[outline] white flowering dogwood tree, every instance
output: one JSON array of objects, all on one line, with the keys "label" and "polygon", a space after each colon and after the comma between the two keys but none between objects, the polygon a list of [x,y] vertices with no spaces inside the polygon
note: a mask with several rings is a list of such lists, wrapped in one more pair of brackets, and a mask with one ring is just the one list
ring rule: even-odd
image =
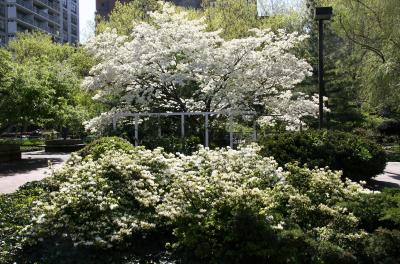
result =
[{"label": "white flowering dogwood tree", "polygon": [[178,12],[171,4],[163,4],[161,11],[150,14],[152,23],[136,21],[131,36],[119,36],[115,30],[110,29],[90,40],[85,46],[99,62],[91,71],[90,76],[85,79],[83,87],[97,92],[95,98],[106,101],[111,99],[118,102],[116,107],[87,123],[87,128],[93,131],[97,131],[111,122],[110,117],[120,111],[169,111],[173,112],[246,110],[260,113],[260,122],[270,122],[263,115],[272,114],[277,115],[294,128],[300,126],[302,117],[317,115],[317,97],[310,97],[294,91],[295,86],[311,74],[311,67],[306,61],[295,56],[291,51],[307,37],[294,33],[288,34],[283,31],[275,33],[269,30],[253,29],[251,37],[226,41],[220,37],[219,31],[207,32],[205,22],[200,19],[190,19],[185,11]]}]

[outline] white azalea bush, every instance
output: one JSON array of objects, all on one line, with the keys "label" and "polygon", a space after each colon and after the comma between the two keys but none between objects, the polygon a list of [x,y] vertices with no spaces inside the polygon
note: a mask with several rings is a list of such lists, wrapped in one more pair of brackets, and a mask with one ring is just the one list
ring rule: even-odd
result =
[{"label": "white azalea bush", "polygon": [[50,199],[46,202],[38,202],[34,209],[38,214],[33,220],[32,225],[26,228],[26,233],[32,237],[55,235],[59,233],[66,237],[70,237],[75,246],[82,245],[95,245],[103,247],[111,247],[119,243],[136,232],[143,234],[148,230],[154,229],[157,217],[155,208],[170,177],[166,172],[175,159],[174,155],[164,153],[160,150],[151,151],[140,149],[136,149],[130,152],[114,150],[108,151],[95,161],[88,156],[84,161],[79,155],[74,155],[64,167],[53,175],[55,183],[59,186],[59,190],[50,194]]},{"label": "white azalea bush", "polygon": [[[312,67],[304,60],[295,56],[292,50],[307,37],[296,33],[274,32],[267,30],[253,29],[251,37],[226,41],[221,37],[219,31],[206,32],[206,25],[202,19],[190,19],[185,11],[178,12],[172,4],[164,3],[160,12],[149,13],[151,22],[135,22],[131,36],[119,36],[115,30],[110,29],[92,39],[86,44],[86,49],[100,62],[91,69],[90,76],[85,79],[82,87],[97,92],[95,99],[105,102],[111,102],[115,107],[108,113],[104,113],[86,124],[87,129],[95,133],[102,133],[111,122],[112,116],[122,111],[149,111],[160,112],[165,111],[180,112],[203,111],[257,111],[262,116],[267,114],[282,115],[280,119],[288,123],[290,128],[298,127],[303,116],[316,116],[318,109],[318,102],[315,97],[299,94],[294,87],[311,74]],[[260,119],[261,124],[265,124],[265,119]]]},{"label": "white azalea bush", "polygon": [[284,170],[272,158],[260,157],[258,145],[251,145],[238,150],[226,149],[209,150],[202,148],[191,156],[165,153],[162,149],[148,150],[136,148],[126,150],[110,149],[95,159],[89,154],[84,158],[75,154],[63,168],[55,172],[51,180],[54,191],[37,201],[32,209],[33,219],[20,233],[23,244],[33,246],[58,237],[68,241],[76,248],[95,248],[103,250],[127,249],[131,252],[144,245],[146,238],[162,233],[154,243],[164,242],[164,249],[173,254],[173,258],[185,261],[205,263],[222,261],[240,263],[250,257],[257,263],[269,260],[278,261],[282,256],[299,261],[318,259],[322,261],[328,257],[351,258],[357,244],[367,234],[357,227],[358,219],[341,204],[367,191],[361,186],[350,181],[341,182],[340,173],[322,169],[311,170],[293,165]]}]

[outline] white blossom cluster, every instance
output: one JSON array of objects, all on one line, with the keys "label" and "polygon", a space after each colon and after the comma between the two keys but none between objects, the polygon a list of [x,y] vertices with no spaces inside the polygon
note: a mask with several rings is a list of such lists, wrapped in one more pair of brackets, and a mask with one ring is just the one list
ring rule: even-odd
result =
[{"label": "white blossom cluster", "polygon": [[[309,117],[316,116],[316,112],[318,111],[319,99],[318,95],[311,96],[311,97],[299,92],[295,94],[291,91],[286,91],[274,98],[270,98],[268,103],[272,110],[272,116],[262,116],[257,120],[261,127],[273,127],[276,123],[276,121],[283,121],[286,126],[286,130],[291,131],[298,131],[307,128],[307,123],[302,119],[305,117]],[[329,112],[330,110],[324,106],[324,111]],[[327,100],[326,96],[324,100]]]},{"label": "white blossom cluster", "polygon": [[[97,92],[96,98],[100,100],[108,97],[119,98],[121,105],[132,105],[138,112],[154,108],[169,111],[185,112],[194,111],[253,110],[262,107],[264,113],[283,114],[282,120],[288,121],[295,126],[299,124],[299,119],[305,115],[316,115],[318,107],[315,99],[294,92],[295,86],[311,75],[311,66],[304,60],[296,57],[291,51],[307,37],[294,33],[288,34],[283,31],[275,33],[269,30],[252,29],[253,36],[245,38],[226,41],[219,36],[220,31],[210,32],[205,31],[206,26],[203,20],[190,20],[184,11],[178,12],[171,4],[162,4],[162,11],[150,13],[152,23],[136,22],[130,38],[117,35],[115,30],[110,29],[90,40],[86,45],[87,50],[93,54],[100,62],[91,69],[90,75],[83,83],[83,87]],[[97,118],[87,124],[88,129],[106,124]],[[105,113],[101,118],[109,116]]]},{"label": "white blossom cluster", "polygon": [[211,150],[201,149],[191,156],[168,154],[161,149],[152,151],[139,148],[129,151],[110,150],[94,161],[90,155],[84,159],[76,154],[62,169],[55,172],[51,180],[58,189],[50,194],[48,199],[39,200],[33,209],[34,217],[31,224],[24,229],[21,235],[27,243],[34,243],[39,240],[52,235],[60,235],[72,240],[75,245],[113,247],[136,234],[145,236],[147,232],[166,225],[175,226],[181,233],[189,227],[183,228],[179,223],[190,223],[189,225],[204,225],[206,218],[218,213],[219,208],[234,208],[237,204],[256,207],[260,215],[276,230],[284,230],[289,226],[298,225],[321,241],[352,241],[361,237],[366,233],[356,228],[358,219],[344,207],[340,206],[341,202],[356,198],[359,194],[366,191],[363,187],[350,181],[342,182],[340,178],[341,173],[322,169],[311,170],[294,166],[285,171],[271,158],[258,156],[259,146],[251,145],[238,150],[226,149]]}]

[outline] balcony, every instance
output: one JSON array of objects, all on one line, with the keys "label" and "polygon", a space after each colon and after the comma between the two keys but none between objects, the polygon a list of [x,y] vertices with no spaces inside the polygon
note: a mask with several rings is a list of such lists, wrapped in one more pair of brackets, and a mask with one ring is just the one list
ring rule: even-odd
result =
[{"label": "balcony", "polygon": [[34,20],[33,17],[29,16],[25,16],[19,13],[17,15],[17,19],[24,22],[29,24],[33,24]]},{"label": "balcony", "polygon": [[22,0],[17,0],[16,3],[18,5],[26,9],[31,10],[33,9],[33,4],[31,2],[27,2]]},{"label": "balcony", "polygon": [[59,2],[51,2],[47,0],[34,0],[34,2],[51,9],[56,11],[59,12],[60,10]]},{"label": "balcony", "polygon": [[53,23],[59,24],[59,21],[57,16],[51,15],[44,11],[44,10],[34,7],[35,16],[39,19],[45,20],[49,22],[55,24]]}]

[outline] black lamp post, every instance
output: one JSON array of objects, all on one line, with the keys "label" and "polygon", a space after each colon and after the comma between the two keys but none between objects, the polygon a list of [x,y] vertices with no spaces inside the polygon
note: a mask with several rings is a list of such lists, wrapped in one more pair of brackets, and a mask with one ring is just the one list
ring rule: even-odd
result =
[{"label": "black lamp post", "polygon": [[318,45],[319,55],[319,68],[318,72],[319,94],[319,128],[322,129],[323,127],[324,120],[323,111],[324,102],[323,101],[323,97],[325,93],[324,80],[324,71],[323,48],[323,39],[324,37],[323,32],[323,21],[326,20],[330,20],[332,16],[332,7],[316,7],[315,12],[314,19],[318,21],[319,35],[319,41]]}]

